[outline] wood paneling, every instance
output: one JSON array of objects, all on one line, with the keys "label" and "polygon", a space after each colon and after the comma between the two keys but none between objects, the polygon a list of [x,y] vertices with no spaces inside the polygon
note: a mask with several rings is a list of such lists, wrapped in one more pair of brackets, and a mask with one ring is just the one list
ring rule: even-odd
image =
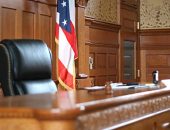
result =
[{"label": "wood paneling", "polygon": [[45,41],[47,42],[45,43],[47,43],[49,47],[51,47],[51,43],[52,27],[52,19],[49,6],[41,3],[38,3],[38,13],[39,29],[39,38]]},{"label": "wood paneling", "polygon": [[141,82],[152,82],[152,73],[154,70],[158,70],[159,72],[159,79],[162,80],[160,79],[165,79],[170,78],[170,49],[164,50],[160,50],[160,49],[158,50],[142,50],[141,53]]},{"label": "wood paneling", "polygon": [[[52,23],[51,22],[51,18],[48,16],[44,15],[40,15],[39,17],[39,21],[41,21],[39,26],[39,30],[40,34],[39,33],[39,38],[45,41],[47,42],[45,43],[47,43],[50,48],[52,44],[50,44],[51,40],[51,33],[52,35],[51,31],[51,27],[50,27]],[[47,28],[44,28],[45,25]]]},{"label": "wood paneling", "polygon": [[55,42],[55,36],[54,38],[55,32],[55,25],[56,5],[56,0],[40,0],[36,1],[30,0],[15,0],[15,2],[12,0],[1,0],[0,3],[0,40],[5,39],[19,39],[23,38],[30,39],[40,39],[46,42],[48,46],[52,51],[53,57],[53,68],[52,66],[53,72],[53,79],[56,80],[57,73],[56,60],[56,54],[57,50]]},{"label": "wood paneling", "polygon": [[152,73],[154,70],[158,70],[159,72],[159,77],[160,81],[162,79],[170,78],[170,44],[169,40],[170,34],[170,30],[166,29],[167,30],[144,30],[140,32],[140,39],[141,57],[141,82],[152,82]]},{"label": "wood paneling", "polygon": [[157,50],[162,49],[160,50],[164,49],[166,50],[166,49],[170,48],[170,42],[169,44],[170,38],[170,30],[168,29],[162,29],[156,30],[156,29],[154,30],[141,30],[140,33],[140,48],[143,50],[154,50],[152,49],[156,50],[155,49]]},{"label": "wood paneling", "polygon": [[81,6],[79,7],[80,6],[76,7],[76,26],[77,36],[78,48],[79,52],[78,53],[78,57],[79,57],[77,61],[77,73],[83,73],[87,74],[89,73],[88,70],[88,55],[87,57],[88,52],[86,55],[86,48],[88,51],[88,47],[85,46],[85,20],[84,12],[85,8]]},{"label": "wood paneling", "polygon": [[17,14],[16,13],[16,9],[6,8],[8,7],[4,7],[2,8],[1,9],[1,35],[2,33],[1,37],[2,39],[9,38],[14,38],[16,34],[16,21],[17,17],[16,19]]},{"label": "wood paneling", "polygon": [[137,11],[135,10],[131,11],[133,10],[121,9],[121,23],[123,27],[124,28],[121,28],[122,31],[135,33],[136,32],[136,28],[137,16]]},{"label": "wood paneling", "polygon": [[92,78],[87,78],[83,79],[76,79],[76,88],[87,87],[95,86],[94,85],[94,79]]},{"label": "wood paneling", "polygon": [[88,90],[79,90],[75,92],[71,92],[61,91],[59,93],[51,94],[48,93],[44,94],[39,94],[19,96],[1,98],[0,105],[0,129],[3,130],[101,130],[105,129],[114,130],[165,130],[162,127],[164,124],[169,122],[170,116],[170,87],[162,87],[160,88],[155,86],[154,88],[150,88],[142,87],[134,89],[114,89],[113,94],[106,94],[105,90],[96,91]]},{"label": "wood paneling", "polygon": [[35,23],[36,25],[35,20],[35,14],[31,12],[29,12],[23,11],[22,20],[23,21],[22,24],[22,38],[28,39],[26,38],[30,39],[28,38],[34,38],[35,32],[35,25],[36,27]]},{"label": "wood paneling", "polygon": [[[15,130],[13,129],[22,130],[31,130],[29,129],[34,130],[41,130],[39,123],[40,122],[36,120],[31,118],[32,119],[26,118],[22,118],[18,119],[20,118],[16,119],[16,118],[14,119],[10,118],[12,119],[6,118],[2,118],[4,119],[0,119],[0,129],[3,130],[3,129],[8,130]],[[26,126],[28,127],[25,127]]]},{"label": "wood paneling", "polygon": [[117,35],[113,35],[114,33],[110,31],[101,29],[90,28],[89,33],[91,34],[89,36],[90,40],[98,44],[107,44],[111,45],[118,44],[118,42]]},{"label": "wood paneling", "polygon": [[112,24],[108,24],[97,21],[90,19],[86,19],[86,46],[88,46],[89,47],[88,54],[89,57],[93,58],[93,66],[91,70],[89,67],[89,76],[94,78],[94,81],[95,85],[103,85],[107,82],[105,81],[110,81],[117,82],[118,78],[118,51],[119,47],[118,40],[118,34],[119,26],[116,26]]},{"label": "wood paneling", "polygon": [[[139,62],[140,62],[138,53],[139,53],[138,33],[137,27],[138,17],[138,1],[136,0],[121,0],[120,9],[120,21],[121,25],[120,34],[120,55],[119,60],[120,58],[119,77],[119,81],[122,82],[137,82],[139,81],[139,77],[137,73],[137,72],[139,69]],[[125,54],[127,53],[127,47],[125,51],[125,45],[127,41],[134,45],[134,57],[130,60],[129,59],[132,57],[133,56]],[[126,62],[127,58],[124,57],[129,56],[131,57],[128,59],[130,63]],[[129,67],[130,65],[131,63],[131,67]],[[127,66],[128,64],[128,68]],[[130,70],[132,71],[129,71]]]},{"label": "wood paneling", "polygon": [[[137,4],[138,0],[121,0],[121,4],[124,5],[124,4],[132,7],[137,7]],[[126,7],[127,7],[127,6],[126,5]]]},{"label": "wood paneling", "polygon": [[115,129],[118,130],[165,130],[170,127],[165,128],[167,127],[163,127],[163,125],[166,125],[164,124],[169,123],[170,116],[169,115],[170,112],[168,111],[165,112],[159,113],[158,115],[152,116],[148,118],[145,118],[139,121],[134,124],[131,124],[125,127],[119,128],[121,129]]}]

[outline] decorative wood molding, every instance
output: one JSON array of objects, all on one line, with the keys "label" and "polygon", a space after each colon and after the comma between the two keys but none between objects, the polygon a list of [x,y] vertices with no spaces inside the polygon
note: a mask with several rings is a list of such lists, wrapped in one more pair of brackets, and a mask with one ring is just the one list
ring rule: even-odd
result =
[{"label": "decorative wood molding", "polygon": [[96,20],[92,18],[87,17],[86,16],[85,21],[86,26],[90,26],[89,27],[98,29],[110,31],[117,32],[119,31],[121,26],[117,24],[113,24],[100,21]]},{"label": "decorative wood molding", "polygon": [[84,44],[91,46],[102,47],[108,47],[115,48],[119,48],[119,44],[116,42],[112,44],[108,43],[101,43],[92,41],[88,41]]},{"label": "decorative wood molding", "polygon": [[[170,35],[170,29],[144,29],[146,30],[141,30],[139,31],[140,39],[140,49],[143,50],[165,50],[170,49],[170,45],[169,43],[170,37],[169,39]],[[155,40],[156,39],[158,40]]]},{"label": "decorative wood molding", "polygon": [[57,0],[35,0],[35,2],[44,3],[44,4],[56,6],[57,4]]},{"label": "decorative wood molding", "polygon": [[88,4],[86,3],[90,0],[76,0],[76,6],[80,7],[78,6],[83,7],[84,7]]},{"label": "decorative wood molding", "polygon": [[140,35],[141,36],[154,35],[166,35],[170,34],[170,29],[144,29],[139,31]]},{"label": "decorative wood molding", "polygon": [[33,118],[34,117],[33,112],[33,110],[32,109],[22,108],[7,108],[9,109],[4,108],[0,108],[0,112],[1,110],[0,114],[0,118]]},{"label": "decorative wood molding", "polygon": [[[112,126],[114,125],[116,127],[120,123],[135,119],[135,118],[139,118],[145,115],[151,114],[155,113],[164,109],[168,109],[170,105],[170,96],[164,96],[160,97],[143,101],[131,103],[129,104],[124,104],[117,107],[113,107],[95,112],[83,115],[78,117],[78,128],[82,130],[90,130],[107,128],[107,126]],[[100,119],[100,120],[97,119],[101,118]]]},{"label": "decorative wood molding", "polygon": [[150,45],[151,46],[145,45],[143,45],[139,48],[142,50],[170,50],[170,44],[169,46],[165,45],[167,46],[160,46],[162,45],[158,46],[154,46]]},{"label": "decorative wood molding", "polygon": [[137,1],[137,0],[136,1],[134,0],[129,1],[125,0],[122,0],[121,3],[121,8],[125,8],[130,7],[136,9],[137,9],[138,4]]}]

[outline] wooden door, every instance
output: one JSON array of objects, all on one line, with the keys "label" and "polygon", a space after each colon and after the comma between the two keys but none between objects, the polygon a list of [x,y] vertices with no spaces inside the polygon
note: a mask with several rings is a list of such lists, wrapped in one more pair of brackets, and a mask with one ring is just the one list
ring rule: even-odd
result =
[{"label": "wooden door", "polygon": [[121,2],[120,9],[120,21],[121,25],[120,36],[120,75],[119,77],[121,82],[135,82],[139,81],[139,62],[138,39],[137,23],[138,21],[138,9],[137,0],[135,4],[131,1],[126,0],[122,0]]}]

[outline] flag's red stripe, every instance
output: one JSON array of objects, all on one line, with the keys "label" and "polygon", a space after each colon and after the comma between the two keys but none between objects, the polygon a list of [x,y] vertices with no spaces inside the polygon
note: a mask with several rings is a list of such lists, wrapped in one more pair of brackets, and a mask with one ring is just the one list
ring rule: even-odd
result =
[{"label": "flag's red stripe", "polygon": [[59,24],[57,22],[55,28],[57,31],[55,31],[55,34],[57,40],[59,37]]},{"label": "flag's red stripe", "polygon": [[73,89],[74,89],[73,79],[73,75],[71,75],[60,60],[59,58],[58,60],[58,64],[59,76],[62,81],[69,87]]},{"label": "flag's red stripe", "polygon": [[70,22],[71,26],[70,25],[71,29],[71,33],[66,31],[64,28],[63,31],[66,37],[72,48],[75,54],[74,57],[75,58],[79,57],[78,56],[77,47],[76,34],[74,27],[72,23],[73,22]]}]

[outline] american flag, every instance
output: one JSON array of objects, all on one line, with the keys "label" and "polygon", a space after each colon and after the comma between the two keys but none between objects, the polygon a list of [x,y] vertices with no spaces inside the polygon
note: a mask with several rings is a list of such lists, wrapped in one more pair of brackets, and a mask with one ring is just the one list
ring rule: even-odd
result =
[{"label": "american flag", "polygon": [[57,8],[56,27],[56,41],[58,44],[58,78],[59,82],[65,89],[70,90],[75,89],[75,60],[78,56],[77,49],[76,37],[75,28],[75,1],[73,0],[58,0],[57,3]]}]

